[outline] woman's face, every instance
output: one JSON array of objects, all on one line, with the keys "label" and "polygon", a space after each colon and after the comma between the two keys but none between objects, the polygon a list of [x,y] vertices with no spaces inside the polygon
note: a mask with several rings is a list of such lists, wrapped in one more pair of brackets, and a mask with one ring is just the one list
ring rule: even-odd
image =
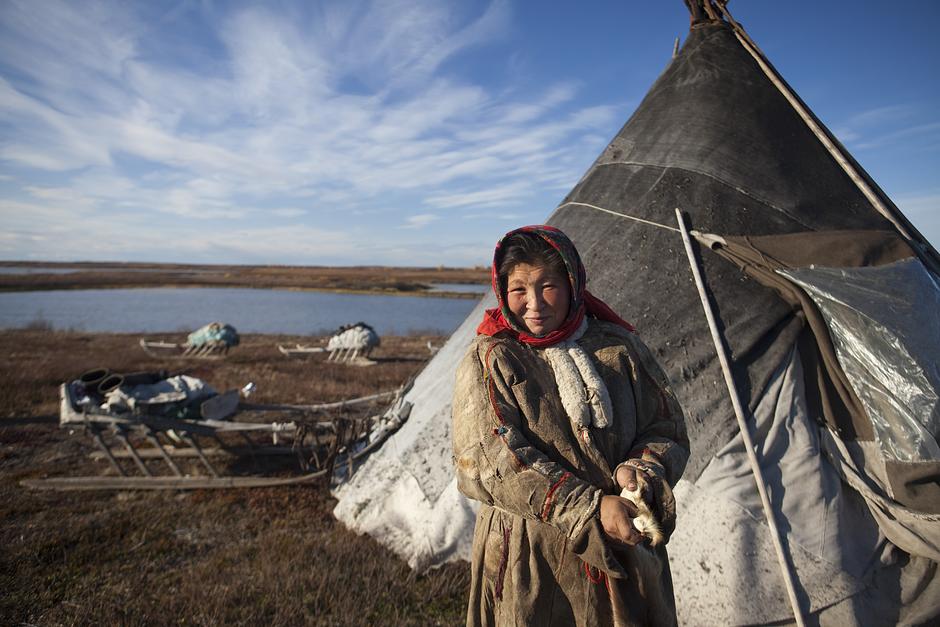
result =
[{"label": "woman's face", "polygon": [[571,298],[571,289],[567,276],[560,275],[556,272],[541,265],[531,265],[519,262],[510,272],[507,278],[507,305],[519,323],[523,325],[531,335],[542,336],[559,328],[567,319]]}]

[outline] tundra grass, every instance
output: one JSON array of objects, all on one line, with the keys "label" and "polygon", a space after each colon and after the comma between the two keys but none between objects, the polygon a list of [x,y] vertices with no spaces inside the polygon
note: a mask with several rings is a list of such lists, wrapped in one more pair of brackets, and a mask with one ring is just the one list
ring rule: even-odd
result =
[{"label": "tundra grass", "polygon": [[385,337],[373,356],[380,363],[364,369],[313,360],[287,359],[276,351],[276,343],[311,342],[317,338],[250,335],[223,360],[155,360],[142,352],[133,335],[69,333],[36,329],[0,332],[0,468],[0,624],[57,625],[93,624],[162,625],[274,624],[279,625],[447,625],[463,623],[469,580],[467,564],[456,563],[420,576],[374,540],[351,532],[331,516],[335,504],[325,484],[265,489],[144,492],[53,492],[28,490],[19,485],[20,479],[108,472],[105,462],[89,459],[92,443],[78,431],[58,428],[56,386],[90,368],[103,366],[119,372],[161,369],[187,371],[222,391],[254,381],[258,389],[252,400],[264,403],[304,403],[329,402],[393,389],[420,370],[428,356],[427,341],[439,346],[444,338],[433,336]]}]

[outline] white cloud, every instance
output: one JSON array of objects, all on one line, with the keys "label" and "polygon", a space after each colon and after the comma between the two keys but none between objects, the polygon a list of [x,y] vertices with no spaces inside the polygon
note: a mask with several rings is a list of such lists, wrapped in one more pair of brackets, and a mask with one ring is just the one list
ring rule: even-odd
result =
[{"label": "white cloud", "polygon": [[897,204],[903,208],[905,213],[916,214],[933,214],[940,218],[940,191],[936,191],[927,193],[902,195],[896,198]]},{"label": "white cloud", "polygon": [[[177,259],[214,263],[307,263],[318,257],[328,257],[355,264],[363,243],[347,232],[299,225],[241,228],[224,221],[214,223],[211,228],[200,228],[195,237],[181,237],[185,232],[178,223],[171,223],[180,231],[172,241],[167,241],[166,228],[156,228],[152,215],[136,213],[110,213],[106,219],[89,221],[93,215],[67,207],[7,202],[0,202],[0,212],[3,216],[5,238],[0,241],[0,252],[6,254],[45,240],[50,246],[39,258],[68,260],[93,258],[112,260],[128,259],[132,255],[141,260],[169,261]],[[167,255],[169,244],[175,248]]]},{"label": "white cloud", "polygon": [[935,149],[940,141],[940,122],[934,121],[935,111],[924,113],[911,104],[894,104],[868,109],[854,114],[834,128],[834,133],[842,143],[855,150],[862,151],[897,146],[903,143],[913,146],[926,146],[929,151]]},{"label": "white cloud", "polygon": [[545,216],[541,214],[536,216],[518,213],[493,212],[495,213],[478,213],[464,214],[462,217],[467,220],[492,220],[507,221],[532,224],[539,222]]},{"label": "white cloud", "polygon": [[461,192],[447,193],[431,196],[426,199],[427,204],[440,208],[464,207],[468,206],[477,207],[489,207],[511,205],[517,204],[531,193],[531,189],[527,182],[522,181],[480,190],[468,190]]},{"label": "white cloud", "polygon": [[305,210],[297,208],[278,208],[269,210],[269,214],[285,218],[296,218],[307,214],[308,212]]},{"label": "white cloud", "polygon": [[898,104],[879,107],[858,113],[849,118],[848,125],[856,127],[878,125],[886,123],[891,123],[911,117],[915,113],[915,109],[911,105]]},{"label": "white cloud", "polygon": [[439,220],[440,216],[433,214],[415,214],[417,215],[407,216],[406,223],[402,228],[409,228],[411,229],[422,228],[433,222]]},{"label": "white cloud", "polygon": [[833,133],[842,144],[848,144],[862,138],[862,134],[846,126],[847,127],[837,127],[831,130]]},{"label": "white cloud", "polygon": [[940,137],[940,122],[931,122],[929,123],[919,124],[879,134],[868,140],[856,143],[856,147],[860,149],[868,149],[875,148],[897,143],[900,140],[918,136],[921,138],[932,137]]},{"label": "white cloud", "polygon": [[[85,7],[54,0],[38,4],[9,0],[0,13],[0,123],[13,130],[0,144],[0,157],[19,173],[6,179],[3,206],[24,205],[39,209],[34,228],[2,213],[0,230],[17,228],[19,248],[7,254],[59,256],[72,249],[30,244],[29,234],[59,230],[52,217],[83,213],[82,231],[73,232],[74,250],[113,258],[143,255],[152,236],[163,245],[163,255],[205,255],[206,221],[227,221],[242,234],[294,230],[299,218],[307,228],[355,239],[364,228],[373,241],[395,225],[399,234],[426,227],[449,211],[472,213],[515,205],[573,184],[619,116],[612,107],[586,104],[577,83],[565,77],[537,92],[467,78],[457,62],[465,53],[509,39],[513,27],[510,3],[498,0],[484,4],[433,0],[354,0],[342,3],[284,3],[276,12],[262,5],[179,4],[171,8],[103,1]],[[344,249],[299,246],[280,249],[314,263],[345,257]],[[246,236],[242,245],[215,244],[226,255],[274,254],[258,237]],[[204,40],[166,34],[182,27],[203,32]],[[97,238],[99,220],[114,238]],[[136,248],[113,242],[117,239],[143,242]],[[542,211],[546,216],[557,198],[548,198]],[[437,211],[411,215],[421,205]],[[353,226],[337,227],[340,214]]]},{"label": "white cloud", "polygon": [[120,107],[124,100],[120,83],[124,63],[136,53],[134,32],[140,31],[140,24],[130,11],[130,6],[124,3],[92,2],[76,3],[65,0],[49,0],[38,4],[27,0],[7,0],[0,15],[0,57],[8,67],[26,71],[38,80],[29,84],[29,91],[37,100],[56,104],[64,115],[73,115],[90,106],[112,111]]}]

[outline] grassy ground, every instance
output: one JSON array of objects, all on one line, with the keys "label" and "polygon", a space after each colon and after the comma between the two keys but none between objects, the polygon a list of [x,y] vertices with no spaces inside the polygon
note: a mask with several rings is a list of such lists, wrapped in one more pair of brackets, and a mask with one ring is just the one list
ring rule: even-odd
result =
[{"label": "grassy ground", "polygon": [[[45,272],[26,274],[0,274],[0,291],[84,289],[150,287],[236,287],[323,290],[345,292],[420,295],[433,283],[457,283],[489,285],[489,273],[487,268],[416,268],[360,267],[181,265],[171,264],[92,264],[37,262],[0,262],[0,266],[30,266],[37,270],[67,268],[78,271],[66,273]],[[435,296],[476,298],[480,295],[451,292],[433,292]]]},{"label": "grassy ground", "polygon": [[333,401],[393,389],[421,368],[428,355],[427,340],[440,344],[442,337],[385,337],[373,356],[380,363],[367,369],[327,363],[321,359],[290,360],[276,352],[276,342],[310,342],[311,338],[249,335],[222,361],[159,361],[145,355],[131,335],[16,330],[0,332],[0,549],[0,625],[118,624],[319,624],[330,625],[399,624],[462,624],[469,579],[466,564],[452,565],[419,577],[370,537],[354,535],[332,517],[333,499],[324,483],[301,487],[181,492],[53,492],[29,490],[18,485],[23,478],[107,473],[107,463],[88,458],[93,446],[84,435],[57,427],[57,385],[94,366],[104,366],[119,372],[159,369],[184,369],[222,391],[254,380],[259,389],[251,400],[261,403],[309,403]]}]

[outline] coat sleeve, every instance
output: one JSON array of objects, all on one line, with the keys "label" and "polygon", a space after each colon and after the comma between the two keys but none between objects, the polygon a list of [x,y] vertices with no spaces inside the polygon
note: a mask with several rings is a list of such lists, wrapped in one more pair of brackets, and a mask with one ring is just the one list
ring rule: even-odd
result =
[{"label": "coat sleeve", "polygon": [[641,457],[644,451],[652,452],[664,466],[666,481],[673,487],[680,478],[688,460],[690,449],[683,412],[671,388],[667,377],[645,344],[634,335],[630,339],[631,356],[637,411],[637,433],[629,457]]},{"label": "coat sleeve", "polygon": [[577,477],[527,441],[520,426],[525,419],[515,401],[511,385],[515,370],[523,367],[499,341],[474,342],[458,369],[453,406],[453,450],[459,490],[467,496],[519,516],[549,524],[571,539],[580,536],[592,518],[596,521],[602,490]]}]

